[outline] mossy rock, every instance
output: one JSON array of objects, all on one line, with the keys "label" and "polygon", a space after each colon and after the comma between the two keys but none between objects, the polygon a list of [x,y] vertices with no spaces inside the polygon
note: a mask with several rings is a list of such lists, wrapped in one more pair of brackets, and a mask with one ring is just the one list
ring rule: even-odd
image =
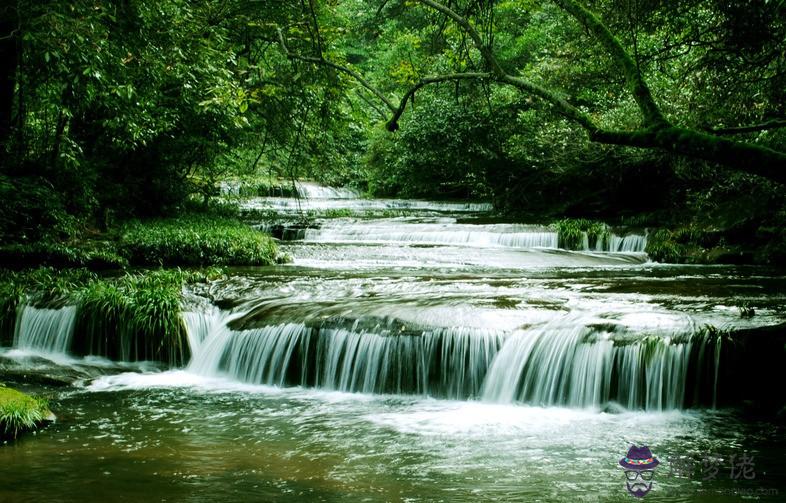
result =
[{"label": "mossy rock", "polygon": [[0,384],[0,436],[3,440],[14,439],[24,432],[36,430],[46,423],[54,421],[55,416],[49,409],[46,400],[35,398]]}]

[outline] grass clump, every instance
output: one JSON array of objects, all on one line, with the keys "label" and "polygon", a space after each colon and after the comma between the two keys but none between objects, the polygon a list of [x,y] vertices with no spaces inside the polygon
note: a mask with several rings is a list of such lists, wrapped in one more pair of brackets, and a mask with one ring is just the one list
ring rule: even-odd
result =
[{"label": "grass clump", "polygon": [[563,219],[552,225],[557,229],[559,244],[560,248],[571,250],[580,250],[584,249],[584,238],[587,237],[587,243],[590,249],[595,249],[599,244],[602,249],[608,249],[610,234],[608,227],[604,223],[585,219]]},{"label": "grass clump", "polygon": [[17,243],[0,246],[0,263],[17,267],[33,267],[41,265],[59,267],[85,267],[98,270],[122,268],[128,265],[128,261],[116,251],[113,243],[84,243],[78,246],[59,242],[44,241],[29,243]]},{"label": "grass clump", "polygon": [[46,400],[32,397],[20,392],[6,387],[0,383],[0,438],[7,439],[16,439],[20,433],[37,429],[44,421],[53,416]]},{"label": "grass clump", "polygon": [[25,304],[52,307],[67,305],[77,305],[77,324],[71,352],[77,355],[98,355],[117,360],[130,361],[148,360],[163,362],[173,366],[185,364],[190,356],[186,330],[181,317],[182,288],[185,283],[207,282],[223,275],[223,269],[213,267],[189,272],[177,269],[146,271],[135,273],[126,273],[118,277],[102,277],[83,269],[57,271],[50,268],[14,272],[0,270],[0,343],[9,347],[12,343],[18,305]]},{"label": "grass clump", "polygon": [[142,265],[171,265],[194,266],[221,265],[268,265],[276,262],[277,246],[269,236],[248,226],[236,219],[201,215],[193,215],[185,217],[128,223],[123,229],[120,239],[120,247],[130,259],[131,263]]},{"label": "grass clump", "polygon": [[188,361],[190,355],[186,330],[181,317],[182,284],[194,274],[176,270],[161,270],[135,274],[127,274],[120,278],[94,281],[86,285],[78,294],[77,322],[73,349],[76,354],[99,355],[112,359],[126,361],[137,361],[148,360],[165,362],[173,366],[181,365]]}]

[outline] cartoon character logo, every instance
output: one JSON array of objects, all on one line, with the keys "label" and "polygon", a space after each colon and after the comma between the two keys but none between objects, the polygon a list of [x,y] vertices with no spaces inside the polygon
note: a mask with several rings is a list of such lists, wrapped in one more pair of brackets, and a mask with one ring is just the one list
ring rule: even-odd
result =
[{"label": "cartoon character logo", "polygon": [[631,446],[624,458],[620,459],[619,463],[625,471],[627,491],[635,497],[642,498],[651,491],[653,485],[654,470],[660,463],[658,459],[654,457],[648,446],[640,446],[642,447]]}]

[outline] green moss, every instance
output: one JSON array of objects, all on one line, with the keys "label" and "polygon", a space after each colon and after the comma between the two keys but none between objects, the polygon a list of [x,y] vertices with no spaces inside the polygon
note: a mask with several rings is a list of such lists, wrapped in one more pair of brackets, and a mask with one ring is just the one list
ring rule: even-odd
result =
[{"label": "green moss", "polygon": [[20,433],[37,429],[45,420],[52,416],[46,400],[32,397],[20,392],[6,387],[0,383],[0,438],[9,439],[15,439]]},{"label": "green moss", "polygon": [[268,265],[276,262],[277,247],[272,238],[235,219],[195,215],[186,217],[127,223],[121,234],[120,246],[134,264],[143,265],[175,265],[194,266],[217,265]]}]

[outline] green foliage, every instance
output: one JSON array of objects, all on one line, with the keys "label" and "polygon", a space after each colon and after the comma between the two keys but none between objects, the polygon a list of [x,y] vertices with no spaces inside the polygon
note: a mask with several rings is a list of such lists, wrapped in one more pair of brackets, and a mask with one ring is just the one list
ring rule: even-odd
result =
[{"label": "green foliage", "polygon": [[605,223],[583,219],[563,219],[553,224],[558,234],[559,247],[564,249],[575,250],[580,250],[584,249],[584,240],[586,235],[589,248],[593,250],[600,239],[601,246],[605,249],[608,245],[608,241],[610,237],[610,233],[608,228]]},{"label": "green foliage", "polygon": [[685,247],[674,240],[672,232],[666,229],[660,229],[649,236],[645,250],[651,259],[657,262],[672,263],[680,263],[685,261]]},{"label": "green foliage", "polygon": [[0,262],[17,267],[28,267],[44,265],[58,267],[85,267],[96,270],[123,268],[128,265],[128,261],[114,250],[114,244],[110,242],[98,243],[89,242],[76,246],[56,242],[39,241],[27,244],[13,244],[0,246]]},{"label": "green foliage", "polygon": [[77,314],[75,335],[71,351],[79,355],[99,355],[123,361],[151,360],[164,362],[174,366],[186,364],[190,355],[185,328],[181,316],[182,291],[184,284],[211,281],[223,276],[224,270],[214,267],[204,269],[185,271],[180,269],[158,270],[129,273],[116,277],[101,277],[84,269],[68,269],[59,271],[49,268],[44,268],[15,272],[0,269],[0,322],[5,340],[0,340],[0,344],[10,345],[18,306],[23,303],[45,306],[77,305]]},{"label": "green foliage", "polygon": [[394,137],[378,137],[372,146],[368,158],[371,170],[369,183],[370,191],[380,194],[399,194],[418,197],[484,198],[490,196],[488,175],[494,164],[501,162],[499,148],[500,139],[495,135],[494,123],[487,110],[435,93],[410,114]]},{"label": "green foliage", "polygon": [[0,438],[7,439],[16,439],[20,433],[37,429],[51,414],[46,400],[32,397],[7,387],[0,383]]},{"label": "green foliage", "polygon": [[78,302],[76,335],[73,350],[78,354],[96,354],[123,361],[147,360],[163,361],[171,365],[183,365],[190,355],[185,328],[180,315],[180,308],[182,285],[188,275],[179,270],[160,270],[137,274],[128,274],[116,280],[99,280],[86,284],[76,296]]},{"label": "green foliage", "polygon": [[268,265],[276,262],[277,248],[274,241],[268,236],[237,220],[195,215],[180,218],[133,222],[123,228],[120,239],[120,247],[128,256],[132,263],[143,265],[156,265],[160,264],[194,266],[219,265]]}]

